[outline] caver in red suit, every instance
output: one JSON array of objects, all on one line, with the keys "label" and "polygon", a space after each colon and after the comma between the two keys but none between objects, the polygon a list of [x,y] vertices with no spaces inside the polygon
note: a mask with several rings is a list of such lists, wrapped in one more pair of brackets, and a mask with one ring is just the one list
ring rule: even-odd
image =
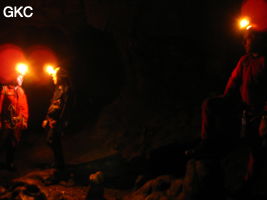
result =
[{"label": "caver in red suit", "polygon": [[223,95],[218,97],[208,99],[203,103],[202,110],[202,140],[210,140],[215,142],[219,140],[228,141],[228,142],[235,141],[241,138],[249,138],[249,140],[255,142],[261,140],[267,133],[264,126],[264,120],[267,115],[267,46],[265,46],[267,41],[267,32],[259,32],[251,30],[246,37],[245,47],[248,53],[240,58],[228,81]]},{"label": "caver in red suit", "polygon": [[6,150],[6,163],[8,168],[10,169],[14,168],[14,157],[15,149],[20,140],[22,130],[27,128],[28,116],[28,108],[27,99],[24,91],[21,86],[13,84],[1,84],[0,87],[0,127],[2,148]]},{"label": "caver in red suit", "polygon": [[228,153],[241,146],[249,149],[250,151],[246,176],[244,177],[244,181],[248,183],[253,183],[258,177],[266,157],[267,153],[267,86],[267,32],[262,32],[251,29],[246,32],[245,41],[246,54],[240,58],[236,66],[230,76],[223,95],[211,98],[204,101],[202,108],[202,117],[201,144],[194,149],[187,151],[186,153],[196,158],[220,158]]},{"label": "caver in red suit", "polygon": [[[246,31],[245,40],[245,44],[246,54],[240,58],[229,78],[225,88],[224,93],[220,96],[209,98],[205,100],[202,106],[202,120],[201,143],[194,148],[186,151],[186,155],[202,161],[206,177],[202,179],[211,182],[208,188],[204,188],[200,193],[204,197],[217,195],[219,193],[223,195],[225,191],[224,178],[225,173],[229,173],[229,167],[225,172],[222,165],[224,158],[234,157],[236,160],[231,159],[231,166],[239,165],[236,169],[235,167],[230,168],[237,171],[230,171],[231,176],[235,173],[241,175],[237,178],[243,181],[232,192],[240,199],[254,199],[249,197],[253,185],[259,181],[265,166],[267,155],[267,32],[263,31],[257,31],[252,29]],[[241,162],[247,159],[247,166],[244,161],[243,172],[240,173],[240,165],[236,164]]]}]

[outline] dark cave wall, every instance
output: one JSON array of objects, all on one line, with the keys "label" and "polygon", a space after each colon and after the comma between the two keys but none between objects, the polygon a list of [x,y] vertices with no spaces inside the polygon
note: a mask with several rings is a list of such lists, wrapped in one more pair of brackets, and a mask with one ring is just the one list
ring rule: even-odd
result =
[{"label": "dark cave wall", "polygon": [[[200,64],[203,60],[200,55],[191,53],[192,47],[196,47],[192,50],[198,52],[201,45],[199,41],[190,36],[186,36],[185,29],[180,28],[180,24],[174,23],[176,19],[181,17],[174,12],[166,13],[170,8],[166,8],[162,11],[160,4],[147,10],[148,5],[140,8],[140,12],[134,23],[125,45],[121,47],[124,54],[124,62],[128,73],[127,75],[128,81],[124,91],[120,99],[107,109],[112,114],[104,116],[97,125],[108,135],[112,129],[115,134],[120,137],[110,136],[112,142],[117,144],[116,148],[123,151],[128,156],[146,153],[154,148],[174,142],[187,140],[192,137],[196,136],[194,129],[197,124],[193,124],[197,116],[194,116],[192,111],[197,109],[201,96],[198,92],[198,88],[201,84],[202,73],[200,69]],[[123,110],[117,114],[116,110]],[[118,126],[114,128],[114,124],[118,124]],[[191,72],[196,70],[196,74]]]},{"label": "dark cave wall", "polygon": [[[236,30],[236,22],[241,2],[226,1],[220,3],[209,1],[199,3],[193,2],[182,2],[178,5],[170,2],[128,2],[123,4],[131,10],[128,15],[117,11],[121,5],[113,9],[114,14],[105,22],[97,23],[88,21],[95,27],[112,32],[119,46],[125,68],[127,81],[120,97],[110,105],[106,106],[97,124],[97,133],[107,135],[113,145],[127,156],[133,156],[149,152],[155,148],[175,142],[182,144],[199,137],[200,127],[200,106],[205,97],[219,94],[223,92],[224,86],[231,71],[242,53],[241,36]],[[128,19],[128,23],[124,22]]]}]

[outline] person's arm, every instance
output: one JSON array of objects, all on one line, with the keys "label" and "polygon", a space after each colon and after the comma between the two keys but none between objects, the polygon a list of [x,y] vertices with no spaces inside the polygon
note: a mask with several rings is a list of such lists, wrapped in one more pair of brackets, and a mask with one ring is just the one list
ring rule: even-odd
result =
[{"label": "person's arm", "polygon": [[51,102],[48,108],[48,110],[46,114],[45,118],[42,123],[42,127],[45,128],[47,127],[54,128],[57,122],[59,113],[60,113],[60,105],[61,101],[60,98],[57,98],[57,94],[58,92],[56,87],[54,90],[53,96],[51,100]]},{"label": "person's arm", "polygon": [[18,90],[18,100],[19,110],[20,114],[19,112],[19,117],[21,117],[22,122],[22,126],[23,128],[27,128],[28,121],[29,115],[28,105],[27,98],[25,94],[23,89],[20,87],[16,90]]},{"label": "person's arm", "polygon": [[61,124],[62,128],[65,128],[67,126],[70,116],[70,110],[72,102],[72,90],[70,86],[70,85],[67,84],[65,85],[63,90],[64,90],[62,97],[62,101],[60,117],[59,117],[61,120]]},{"label": "person's arm", "polygon": [[240,87],[242,80],[242,69],[244,62],[247,57],[248,56],[244,56],[242,57],[241,57],[232,73],[231,74],[230,78],[229,78],[224,91],[224,95],[223,96],[227,98],[236,97],[236,96],[239,92]]}]

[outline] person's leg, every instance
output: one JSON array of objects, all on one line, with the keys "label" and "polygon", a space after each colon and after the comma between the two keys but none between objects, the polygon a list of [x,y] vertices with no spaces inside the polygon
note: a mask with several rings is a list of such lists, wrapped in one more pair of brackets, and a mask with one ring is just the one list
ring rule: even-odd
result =
[{"label": "person's leg", "polygon": [[[6,153],[8,145],[8,134],[6,130],[7,129],[1,129],[0,134],[0,150],[2,155],[5,156],[6,156]],[[1,168],[6,168],[6,160],[3,160],[1,163]],[[3,158],[6,159],[6,157]]]},{"label": "person's leg", "polygon": [[14,165],[15,152],[16,148],[20,141],[21,135],[21,134],[20,130],[14,130],[11,129],[7,130],[7,138],[6,161],[7,167],[11,170],[13,170],[15,166]]},{"label": "person's leg", "polygon": [[48,144],[52,150],[54,158],[55,169],[56,168],[60,170],[64,168],[65,166],[64,158],[62,148],[61,140],[61,136],[59,132],[58,132],[54,129],[50,129],[48,133],[48,137],[47,140]]},{"label": "person's leg", "polygon": [[49,185],[58,183],[60,180],[64,179],[65,175],[65,169],[64,171],[65,166],[64,159],[61,142],[61,137],[60,133],[55,130],[50,128],[47,133],[47,143],[50,148],[51,148],[53,155],[53,162],[52,167],[56,169],[53,176],[46,180],[45,180],[44,184]]},{"label": "person's leg", "polygon": [[61,141],[61,137],[59,133],[58,132],[55,136],[54,141],[54,146],[53,144],[54,152],[55,160],[56,168],[59,169],[63,169],[65,166],[64,158],[63,154]]},{"label": "person's leg", "polygon": [[265,146],[263,146],[262,142],[262,138],[260,137],[258,132],[261,116],[252,116],[249,120],[249,125],[248,123],[246,134],[247,132],[246,144],[249,148],[250,150],[250,154],[249,159],[247,165],[247,173],[245,177],[244,178],[244,190],[246,190],[248,194],[248,195],[253,196],[254,191],[255,187],[257,188],[264,178],[265,170],[266,166],[267,150]]},{"label": "person's leg", "polygon": [[214,156],[230,149],[229,147],[233,145],[239,138],[240,132],[241,119],[239,115],[241,112],[240,105],[235,105],[230,102],[224,98],[220,96],[217,97],[209,98],[204,101],[202,105],[202,117],[201,136],[201,140],[200,144],[189,152],[187,152],[193,156],[212,155]]}]

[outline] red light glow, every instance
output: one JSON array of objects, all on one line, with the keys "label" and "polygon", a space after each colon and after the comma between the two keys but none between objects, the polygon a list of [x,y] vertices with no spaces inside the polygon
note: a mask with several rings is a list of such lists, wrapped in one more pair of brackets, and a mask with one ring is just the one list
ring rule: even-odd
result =
[{"label": "red light glow", "polygon": [[267,30],[267,1],[265,0],[246,0],[242,6],[241,13],[242,16],[249,16],[250,20],[250,24],[251,22],[253,27],[254,28],[260,31],[264,31]]},{"label": "red light glow", "polygon": [[25,63],[26,61],[26,59],[22,50],[18,47],[14,45],[10,44],[5,44],[0,46],[0,81],[2,84],[6,84],[15,81],[18,75],[18,72],[16,71],[16,67],[18,63]]}]

